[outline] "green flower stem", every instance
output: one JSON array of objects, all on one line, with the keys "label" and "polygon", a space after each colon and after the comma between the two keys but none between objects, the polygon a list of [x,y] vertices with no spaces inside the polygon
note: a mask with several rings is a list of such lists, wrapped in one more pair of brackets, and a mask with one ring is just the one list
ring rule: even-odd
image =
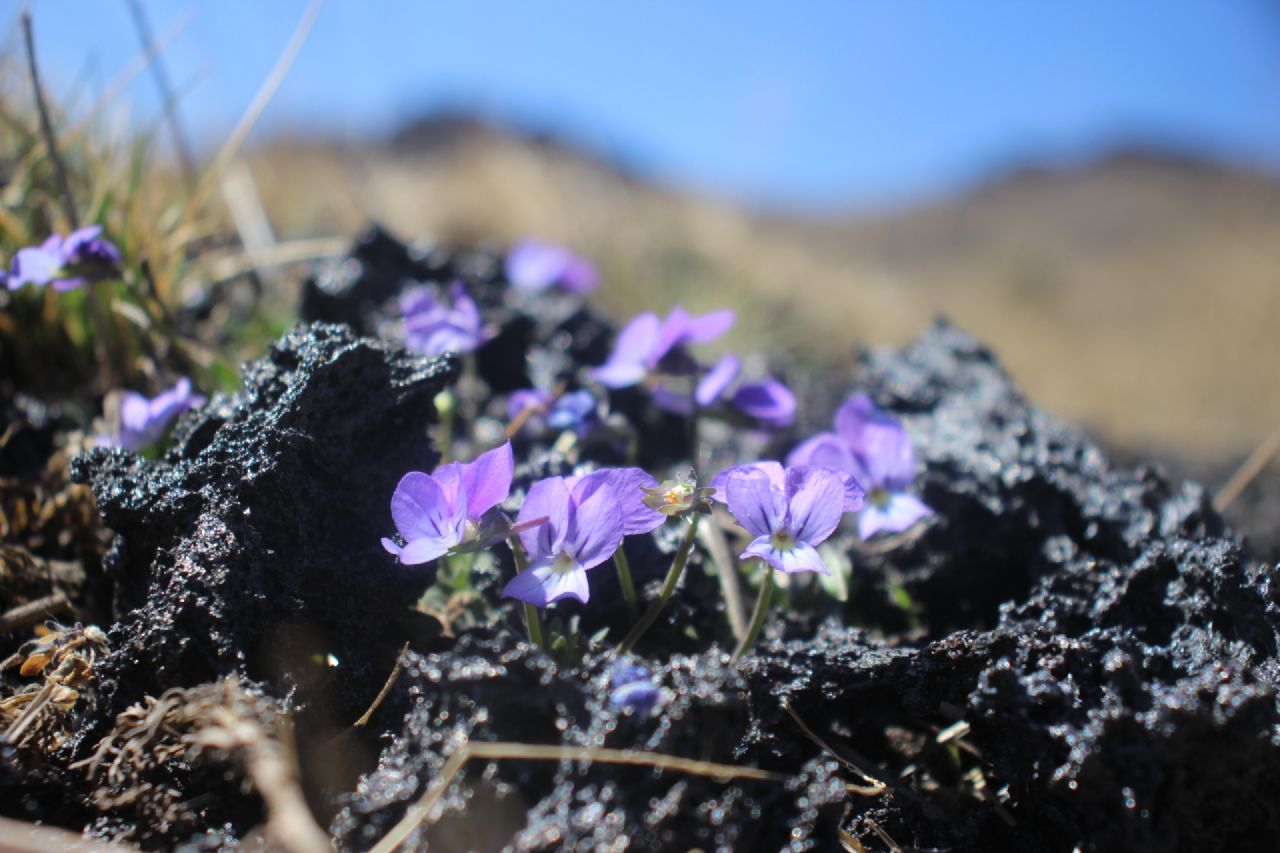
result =
[{"label": "green flower stem", "polygon": [[[530,642],[541,648],[546,649],[540,616],[537,607],[527,602],[522,602],[524,611],[527,632]],[[518,539],[512,537],[508,542],[514,561],[517,573],[524,571],[528,564],[527,556]]]},{"label": "green flower stem", "polygon": [[657,619],[673,594],[686,565],[694,542],[701,515],[693,514],[687,530],[680,544],[657,599],[649,606],[644,615],[624,639],[617,649],[619,655],[628,653]]},{"label": "green flower stem", "polygon": [[761,631],[768,609],[774,585],[774,567],[766,562],[766,571],[748,631],[732,655],[731,663],[736,663],[755,643]]},{"label": "green flower stem", "polygon": [[639,612],[636,592],[629,566],[628,559],[622,546],[614,552],[614,560],[625,604],[627,608],[629,618],[634,621],[637,617]]},{"label": "green flower stem", "polygon": [[695,399],[690,417],[689,427],[690,435],[690,457],[695,479],[699,470],[701,451],[700,445],[701,441],[700,419],[701,411]]}]

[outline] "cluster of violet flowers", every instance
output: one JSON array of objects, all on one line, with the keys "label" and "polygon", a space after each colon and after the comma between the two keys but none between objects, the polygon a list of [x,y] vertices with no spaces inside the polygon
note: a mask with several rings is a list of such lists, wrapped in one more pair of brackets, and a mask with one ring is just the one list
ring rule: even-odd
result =
[{"label": "cluster of violet flowers", "polygon": [[[819,548],[835,532],[846,514],[855,513],[861,538],[905,531],[932,511],[908,490],[917,470],[911,442],[902,424],[863,395],[854,395],[837,410],[833,431],[816,434],[798,445],[783,462],[766,460],[732,466],[716,475],[708,488],[699,488],[696,477],[663,482],[637,467],[610,467],[579,475],[547,477],[530,484],[513,518],[502,507],[510,501],[516,461],[510,440],[466,462],[449,462],[430,472],[405,473],[391,497],[391,513],[398,536],[381,540],[385,550],[409,567],[505,543],[512,553],[517,572],[505,584],[502,595],[522,603],[531,640],[544,645],[539,611],[563,599],[590,602],[590,573],[612,559],[635,625],[618,646],[625,655],[651,626],[675,590],[694,543],[699,519],[720,503],[747,536],[739,559],[759,561],[766,569],[752,623],[734,655],[741,655],[757,638],[768,608],[774,572],[829,574]],[[688,416],[727,403],[766,425],[785,426],[793,421],[796,402],[788,389],[773,380],[737,384],[742,362],[730,353],[706,369],[689,354],[688,346],[715,341],[733,325],[734,313],[725,309],[696,317],[677,305],[664,319],[648,312],[633,319],[620,331],[613,352],[602,366],[589,369],[586,376],[610,390],[645,385],[658,407]],[[407,344],[424,352],[468,352],[493,336],[462,283],[453,284],[447,302],[428,290],[413,291],[402,300]],[[595,269],[567,250],[527,240],[507,255],[507,274],[512,286],[532,293],[558,287],[579,294],[597,285]],[[640,617],[622,543],[626,537],[651,533],[672,518],[684,518],[688,525],[658,597]],[[507,399],[507,416],[523,425],[582,433],[599,417],[599,404],[590,390],[534,389],[517,391]],[[643,694],[643,705],[655,694],[643,679],[627,677],[615,684],[615,692]],[[685,389],[672,387],[677,379],[689,380]]]},{"label": "cluster of violet flowers", "polygon": [[727,353],[709,368],[699,364],[688,352],[689,345],[711,343],[725,334],[737,319],[734,311],[726,309],[693,316],[677,304],[664,319],[649,311],[636,316],[620,331],[613,351],[604,364],[589,371],[590,376],[604,386],[614,390],[640,385],[649,388],[656,406],[672,413],[695,417],[702,411],[712,412],[727,408],[761,426],[785,428],[794,421],[796,402],[794,395],[784,384],[772,378],[735,384],[742,369],[742,362],[735,354]]},{"label": "cluster of violet flowers", "polygon": [[[585,371],[583,378],[611,391],[643,385],[659,409],[694,419],[707,413],[761,428],[786,428],[794,422],[796,399],[788,387],[774,378],[742,380],[743,361],[733,353],[724,354],[712,366],[701,365],[689,352],[691,346],[711,343],[723,336],[735,323],[735,313],[727,309],[694,316],[678,304],[663,319],[648,311],[632,319],[619,333],[614,350],[604,365]],[[449,284],[447,297],[427,287],[412,289],[399,300],[404,340],[409,349],[429,355],[475,352],[494,337],[494,330],[485,324],[476,303],[462,281]],[[504,269],[508,282],[517,292],[538,293],[555,290],[584,295],[599,286],[599,272],[589,261],[563,247],[531,239],[516,244],[506,255]],[[570,431],[582,437],[601,421],[601,395],[583,386],[557,392],[546,388],[524,388],[508,396],[507,415],[523,432]]]}]

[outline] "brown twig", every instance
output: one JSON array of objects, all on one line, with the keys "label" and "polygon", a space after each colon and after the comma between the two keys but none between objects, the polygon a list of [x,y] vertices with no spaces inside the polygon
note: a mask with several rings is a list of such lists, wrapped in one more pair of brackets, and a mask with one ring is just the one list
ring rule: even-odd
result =
[{"label": "brown twig", "polygon": [[410,806],[404,817],[371,849],[370,853],[390,853],[398,848],[429,815],[432,809],[467,762],[473,758],[487,760],[514,759],[532,761],[584,761],[618,765],[649,767],[659,770],[668,770],[723,780],[748,779],[759,781],[784,782],[789,777],[757,768],[728,765],[651,752],[589,747],[542,745],[505,742],[470,743],[466,742],[452,754],[418,802]]},{"label": "brown twig", "polygon": [[0,636],[24,629],[70,609],[70,601],[63,592],[54,593],[12,608],[0,615]]},{"label": "brown twig", "polygon": [[504,430],[503,435],[505,440],[510,440],[518,435],[530,418],[536,415],[544,415],[567,388],[567,382],[562,380],[557,385],[548,399],[543,403],[531,403],[525,406],[511,421]]}]

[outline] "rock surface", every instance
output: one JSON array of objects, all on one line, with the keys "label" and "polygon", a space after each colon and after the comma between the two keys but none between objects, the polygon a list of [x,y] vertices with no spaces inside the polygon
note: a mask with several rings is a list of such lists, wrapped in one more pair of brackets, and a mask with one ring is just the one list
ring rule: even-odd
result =
[{"label": "rock surface", "polygon": [[[237,673],[273,686],[272,694],[284,696],[307,679],[334,678],[345,707],[368,701],[365,685],[383,678],[395,651],[387,652],[386,620],[406,610],[427,584],[426,573],[404,571],[377,544],[391,530],[387,499],[406,470],[433,468],[439,458],[425,430],[435,419],[433,400],[456,371],[450,360],[421,358],[374,339],[359,338],[344,326],[316,324],[284,336],[264,359],[247,366],[242,392],[215,398],[179,421],[171,448],[155,463],[121,451],[99,449],[77,459],[76,474],[91,483],[105,521],[118,535],[106,566],[116,579],[116,624],[111,631],[113,653],[103,664],[103,677],[119,679],[115,708],[176,686],[189,686]],[[337,676],[325,672],[327,655],[336,659]]]},{"label": "rock surface", "polygon": [[[433,839],[503,838],[515,849],[601,849],[628,839],[646,849],[833,849],[838,823],[872,849],[882,844],[873,826],[905,847],[958,851],[1213,850],[1259,849],[1280,836],[1276,687],[1279,616],[1273,569],[1250,560],[1196,485],[1172,485],[1151,469],[1114,467],[1088,438],[1025,403],[989,352],[953,328],[941,324],[900,352],[867,353],[858,386],[905,419],[925,468],[922,493],[939,514],[921,534],[892,550],[854,554],[861,572],[899,576],[923,628],[874,637],[830,619],[815,632],[796,622],[776,626],[773,639],[735,671],[714,652],[654,664],[655,679],[670,692],[652,720],[614,719],[600,661],[563,673],[526,649],[478,639],[416,664],[398,703],[409,712],[374,773],[364,780],[332,826],[346,849],[362,849],[399,819],[462,738],[627,747],[750,764],[805,779],[790,788],[593,766],[587,771],[508,761],[471,774],[448,791]],[[880,796],[845,795],[834,779],[866,785],[865,773],[889,786]],[[862,772],[841,770],[787,710]],[[939,732],[959,722],[966,735],[939,743]]]}]

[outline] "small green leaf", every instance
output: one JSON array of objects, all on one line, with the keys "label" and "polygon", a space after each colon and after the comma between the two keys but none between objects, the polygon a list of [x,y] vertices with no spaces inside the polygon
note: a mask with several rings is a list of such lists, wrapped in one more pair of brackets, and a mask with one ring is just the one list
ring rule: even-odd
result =
[{"label": "small green leaf", "polygon": [[818,581],[820,586],[826,593],[839,602],[847,602],[849,595],[849,587],[852,570],[852,562],[844,551],[830,542],[825,542],[819,548],[819,553],[830,574],[826,575],[818,575]]}]

